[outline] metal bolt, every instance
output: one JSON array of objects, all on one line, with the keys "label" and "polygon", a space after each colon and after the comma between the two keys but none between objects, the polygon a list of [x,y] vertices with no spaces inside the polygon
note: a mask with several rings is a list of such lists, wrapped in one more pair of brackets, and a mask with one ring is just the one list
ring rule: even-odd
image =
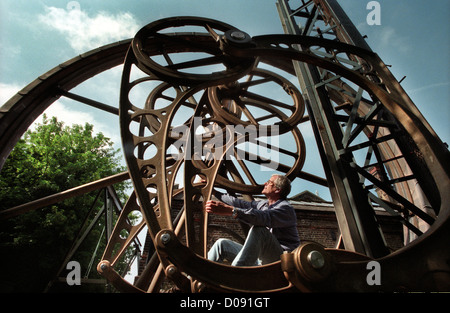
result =
[{"label": "metal bolt", "polygon": [[102,263],[100,267],[102,269],[100,270],[104,270],[108,269],[108,265],[104,263],[103,264]]},{"label": "metal bolt", "polygon": [[171,266],[167,269],[167,273],[170,275],[174,275],[175,274],[177,270],[175,266]]},{"label": "metal bolt", "polygon": [[311,266],[315,269],[319,269],[323,268],[325,264],[325,260],[323,255],[318,251],[317,250],[313,250],[308,254],[307,259]]},{"label": "metal bolt", "polygon": [[230,34],[231,38],[232,38],[236,40],[244,40],[246,37],[245,33],[244,33],[240,31],[234,31]]},{"label": "metal bolt", "polygon": [[160,238],[162,243],[166,245],[171,239],[171,238],[170,234],[166,233],[163,233]]}]

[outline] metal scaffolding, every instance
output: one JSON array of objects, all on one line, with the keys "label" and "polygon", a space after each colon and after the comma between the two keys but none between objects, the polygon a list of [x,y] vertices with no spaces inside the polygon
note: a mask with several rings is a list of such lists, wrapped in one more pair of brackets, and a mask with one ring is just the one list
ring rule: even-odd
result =
[{"label": "metal scaffolding", "polygon": [[[433,221],[434,212],[426,207],[427,200],[417,183],[416,177],[411,171],[405,156],[415,149],[404,135],[405,131],[375,97],[364,92],[361,87],[352,87],[348,81],[326,69],[303,63],[294,61],[294,67],[300,82],[319,147],[323,147],[321,155],[335,206],[345,248],[354,251],[375,257],[380,257],[388,253],[384,240],[374,216],[372,203],[381,205],[394,214],[398,211],[393,208],[383,200],[399,201],[423,218],[427,223],[419,227],[414,226],[407,218],[403,222],[408,230],[417,235],[422,234]],[[278,0],[277,6],[284,30],[288,34],[324,38],[372,51],[353,23],[335,0],[323,1],[296,1]],[[368,68],[365,60],[349,54],[336,54],[332,51],[318,48],[313,53],[326,57],[334,58],[354,70]],[[361,183],[370,165],[376,166],[376,176],[367,176],[368,180],[380,179],[378,194],[383,188],[388,196],[381,199],[375,194],[366,191],[367,187]],[[352,153],[368,147],[366,162],[358,166]],[[356,138],[361,131],[365,131],[368,138],[355,144]],[[371,154],[376,155],[377,164],[368,164]],[[381,78],[374,75],[371,80],[379,84]],[[416,110],[415,106],[409,101],[408,106]],[[401,93],[406,94],[397,83]],[[373,128],[375,119],[378,124]],[[304,49],[299,44],[298,49]],[[392,76],[392,83],[396,82]]]}]

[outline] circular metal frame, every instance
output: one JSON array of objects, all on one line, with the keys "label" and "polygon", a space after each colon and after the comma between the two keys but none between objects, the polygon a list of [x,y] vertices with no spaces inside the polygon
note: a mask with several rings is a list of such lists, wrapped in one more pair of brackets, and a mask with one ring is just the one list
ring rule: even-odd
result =
[{"label": "circular metal frame", "polygon": [[[216,184],[240,191],[244,189],[239,179],[226,186],[227,179],[220,172],[223,160],[219,157],[197,160],[185,150],[179,150],[184,159],[168,158],[168,147],[181,139],[173,134],[176,127],[170,124],[176,111],[183,106],[190,107],[193,113],[191,118],[183,122],[187,131],[184,141],[186,148],[198,142],[202,148],[206,141],[195,136],[194,117],[203,117],[211,125],[223,125],[224,121],[238,123],[245,122],[240,119],[241,109],[221,111],[220,86],[228,86],[246,75],[250,75],[257,60],[264,62],[276,56],[279,68],[292,70],[291,60],[303,62],[329,70],[363,89],[377,100],[391,120],[375,122],[370,126],[396,121],[413,144],[410,151],[420,151],[421,157],[410,155],[405,157],[438,214],[436,220],[416,210],[405,201],[397,197],[404,208],[430,222],[430,230],[411,244],[391,255],[378,259],[388,274],[384,285],[389,291],[404,283],[405,288],[417,286],[408,273],[416,272],[446,288],[445,269],[443,263],[448,255],[442,251],[449,235],[449,222],[448,191],[449,187],[448,152],[421,119],[420,115],[404,96],[402,90],[375,54],[362,49],[331,41],[299,36],[262,36],[251,39],[246,34],[220,22],[194,18],[175,18],[156,22],[139,32],[130,48],[130,40],[101,48],[69,61],[44,75],[20,92],[2,107],[0,131],[2,165],[15,143],[31,123],[55,100],[80,83],[125,61],[121,90],[121,131],[128,165],[138,199],[130,199],[130,209],[124,210],[124,216],[139,205],[158,252],[161,270],[165,270],[167,275],[185,283],[182,278],[173,274],[181,271],[217,289],[248,291],[279,291],[294,287],[282,279],[283,269],[280,262],[258,268],[232,268],[204,260],[208,216],[203,212],[200,200],[209,198]],[[153,61],[152,56],[162,55],[167,58],[170,53],[199,52],[212,52],[214,62],[219,61],[227,69],[211,74],[185,73],[179,69],[203,66],[211,60],[181,62],[182,66],[173,66],[170,61],[165,66]],[[343,271],[332,273],[334,287],[352,290],[350,285],[342,283],[343,279],[357,279],[366,272],[361,267],[368,263],[355,254],[348,254],[342,259],[342,252],[326,251],[334,256],[333,266]],[[156,81],[158,87],[151,90],[143,107],[134,106],[129,97],[129,90],[145,81]],[[99,266],[99,271],[126,291],[143,291],[140,286],[131,286],[115,275],[107,248],[104,261]],[[183,191],[185,204],[182,222],[175,224],[170,212],[171,196]],[[168,27],[201,26],[207,30],[206,34],[158,34]],[[268,110],[281,118],[286,132],[297,133],[294,127],[301,117],[297,108],[290,118],[274,109]],[[351,55],[363,60],[368,65],[359,69],[349,68],[338,56],[343,54]],[[409,258],[421,258],[423,264],[436,259],[436,271],[444,271],[444,276],[435,275],[419,264],[410,264]],[[184,163],[184,189],[174,191],[174,177]],[[355,163],[349,161],[351,170],[375,183],[380,183]],[[134,64],[149,77],[130,82],[130,72]],[[144,223],[128,228],[130,235],[122,244],[124,248]],[[125,217],[121,217],[109,245],[115,244],[123,227],[119,226]],[[176,239],[184,226],[187,239],[186,247]],[[349,274],[350,265],[340,261],[355,259],[355,274]],[[294,107],[301,108],[301,95],[294,91]],[[163,108],[155,106],[156,100],[163,98],[170,103]],[[144,156],[153,144],[157,152],[147,160]],[[297,260],[297,269],[305,268],[308,257]],[[170,98],[163,94],[168,87],[177,91]],[[240,98],[244,89],[237,87],[233,96]],[[133,122],[138,124],[138,129],[133,135],[129,126]],[[241,279],[244,274],[251,278],[242,288]],[[269,276],[273,277],[272,281],[262,282],[261,277]],[[201,177],[206,182],[196,183],[194,177]],[[374,130],[367,126],[364,130],[369,135]],[[296,45],[301,45],[307,48],[299,52]],[[399,265],[407,270],[395,271]],[[300,143],[300,153],[299,160],[304,149]],[[200,95],[200,101],[195,100],[194,95]],[[316,53],[323,48],[327,53]],[[225,34],[219,36],[217,29]],[[275,77],[276,82],[284,81]],[[298,174],[299,165],[294,176]]]},{"label": "circular metal frame", "polygon": [[[142,28],[135,36],[132,46],[133,52],[138,61],[137,66],[148,74],[155,75],[161,79],[186,85],[191,82],[196,83],[219,81],[223,82],[236,80],[243,73],[252,69],[256,60],[252,58],[242,59],[230,58],[221,51],[219,37],[226,33],[234,34],[240,31],[225,23],[204,18],[190,17],[176,17],[158,20]],[[206,67],[214,66],[219,67],[212,73],[202,73],[190,72],[191,68]],[[190,41],[193,31],[198,29],[208,32],[204,36],[200,36],[201,40]],[[180,55],[187,54],[177,62],[169,57],[174,53]],[[245,34],[243,38],[239,37],[238,42],[245,42]],[[157,60],[156,56],[162,56]],[[200,56],[196,55],[201,52]]]}]

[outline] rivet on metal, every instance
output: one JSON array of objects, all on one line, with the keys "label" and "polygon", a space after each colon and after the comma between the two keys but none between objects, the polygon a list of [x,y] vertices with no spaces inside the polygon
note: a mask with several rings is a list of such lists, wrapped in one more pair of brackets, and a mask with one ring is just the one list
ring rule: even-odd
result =
[{"label": "rivet on metal", "polygon": [[311,266],[315,269],[319,269],[323,268],[325,264],[325,260],[323,255],[318,251],[317,250],[313,250],[308,254],[307,259]]},{"label": "rivet on metal", "polygon": [[162,243],[165,244],[167,244],[171,239],[171,238],[170,234],[166,233],[163,233],[160,238]]},{"label": "rivet on metal", "polygon": [[246,37],[245,33],[244,33],[240,31],[235,31],[230,34],[230,35],[233,39],[238,40],[244,40]]}]

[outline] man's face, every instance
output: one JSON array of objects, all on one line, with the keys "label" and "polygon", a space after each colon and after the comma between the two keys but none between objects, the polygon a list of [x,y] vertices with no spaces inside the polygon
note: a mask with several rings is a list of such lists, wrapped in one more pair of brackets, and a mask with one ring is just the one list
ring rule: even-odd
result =
[{"label": "man's face", "polygon": [[276,176],[272,176],[264,185],[264,187],[262,193],[263,194],[267,196],[269,196],[276,193],[278,190],[275,186],[274,181],[276,180]]}]

